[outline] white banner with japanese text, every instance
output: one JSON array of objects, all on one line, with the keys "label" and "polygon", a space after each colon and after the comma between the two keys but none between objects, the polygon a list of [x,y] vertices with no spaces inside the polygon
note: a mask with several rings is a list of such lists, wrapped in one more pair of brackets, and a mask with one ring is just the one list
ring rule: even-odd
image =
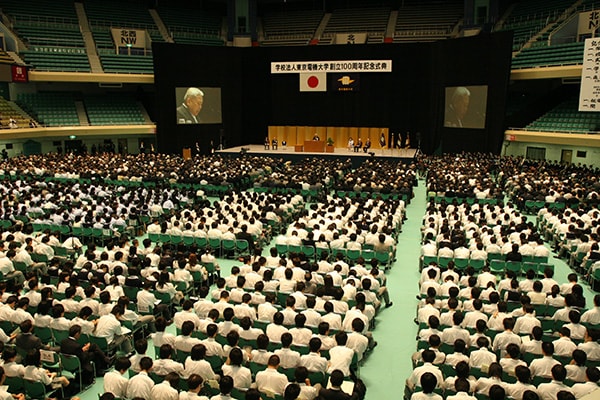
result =
[{"label": "white banner with japanese text", "polygon": [[579,111],[600,111],[600,39],[591,38],[585,40],[584,54],[581,80],[579,106]]},{"label": "white banner with japanese text", "polygon": [[392,60],[343,60],[339,61],[280,61],[271,63],[271,74],[293,73],[312,72],[392,72]]}]

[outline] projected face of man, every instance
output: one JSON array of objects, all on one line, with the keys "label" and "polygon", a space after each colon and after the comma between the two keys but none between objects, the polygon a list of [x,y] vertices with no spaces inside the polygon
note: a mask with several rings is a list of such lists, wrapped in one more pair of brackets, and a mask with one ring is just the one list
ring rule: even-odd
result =
[{"label": "projected face of man", "polygon": [[203,98],[202,94],[197,96],[191,96],[186,99],[186,105],[193,116],[197,116],[200,112],[202,108],[203,102]]},{"label": "projected face of man", "polygon": [[468,95],[457,96],[454,106],[454,108],[458,117],[458,118],[463,119],[466,114],[468,110],[470,98]]},{"label": "projected face of man", "polygon": [[457,117],[459,120],[463,120],[469,108],[470,96],[468,93],[460,93],[454,97],[453,107]]}]

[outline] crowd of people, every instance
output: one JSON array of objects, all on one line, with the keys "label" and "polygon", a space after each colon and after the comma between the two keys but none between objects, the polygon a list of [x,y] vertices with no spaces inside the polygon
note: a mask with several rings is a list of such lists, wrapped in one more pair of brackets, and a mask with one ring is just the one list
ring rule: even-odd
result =
[{"label": "crowd of people", "polygon": [[[470,155],[456,158],[451,166],[445,166],[442,160],[451,161],[450,156],[424,161],[432,196],[457,197],[450,202],[431,200],[423,219],[421,256],[425,261],[419,283],[419,300],[415,322],[419,325],[417,351],[413,356],[413,372],[406,381],[406,397],[411,399],[454,398],[469,399],[482,396],[491,399],[578,399],[600,388],[600,295],[595,296],[593,305],[587,305],[577,272],[569,274],[567,283],[560,284],[555,280],[553,267],[548,264],[541,270],[525,262],[520,270],[506,269],[492,271],[490,267],[495,259],[521,264],[525,257],[547,259],[551,254],[546,241],[561,255],[581,253],[578,262],[596,257],[598,233],[598,211],[584,201],[593,198],[595,177],[590,174],[554,187],[545,170],[573,174],[575,170],[593,172],[590,168],[540,164],[528,171],[529,162],[517,159]],[[506,186],[511,194],[522,193],[515,183],[535,182],[535,192],[551,195],[553,189],[565,195],[567,186],[580,207],[562,212],[546,206],[539,211],[538,224],[531,221],[501,195],[495,204],[466,203],[460,197],[486,198],[476,190],[483,189],[482,182],[493,192]],[[565,200],[545,197],[546,204]],[[517,174],[510,170],[519,166],[526,170]],[[584,180],[590,185],[584,188],[578,182]]]},{"label": "crowd of people", "polygon": [[[553,278],[553,270],[513,272],[498,277],[488,268],[491,255],[512,262],[527,256],[549,257],[544,239],[555,239],[556,250],[583,252],[593,260],[597,252],[598,210],[579,208],[560,212],[545,207],[539,214],[540,230],[510,202],[504,202],[502,188],[513,188],[517,160],[484,155],[420,158],[412,166],[370,158],[353,171],[348,161],[288,163],[270,158],[197,157],[191,162],[164,155],[123,156],[102,154],[93,156],[57,155],[11,158],[0,166],[7,177],[0,184],[3,227],[0,266],[5,282],[0,284],[0,342],[4,343],[2,376],[40,380],[71,395],[79,390],[78,379],[67,381],[44,370],[39,360],[46,349],[80,357],[84,382],[92,382],[95,373],[105,375],[105,398],[194,398],[199,394],[253,398],[271,392],[287,398],[338,398],[344,378],[355,381],[354,398],[364,396],[364,385],[355,375],[357,366],[377,344],[374,338],[375,314],[391,305],[384,269],[392,265],[405,214],[404,194],[409,201],[419,171],[427,170],[429,192],[456,200],[429,201],[422,227],[422,256],[451,259],[445,266],[426,263],[422,272],[417,318],[420,350],[412,357],[416,368],[406,383],[412,397],[434,396],[433,391],[486,394],[491,398],[553,398],[557,387],[578,397],[598,386],[597,368],[588,367],[599,361],[600,296],[588,311],[576,273],[569,276],[569,284],[559,285]],[[226,277],[217,258],[238,255],[235,251],[220,252],[201,241],[160,243],[149,239],[162,234],[169,236],[248,241],[249,249]],[[296,187],[321,192],[314,203],[300,194],[236,190],[244,180],[246,186]],[[229,189],[210,202],[201,191],[174,183],[229,184]],[[95,228],[110,231],[101,248],[75,233],[77,228]],[[397,198],[346,196],[340,190],[404,195]],[[105,179],[155,181],[156,187],[118,185]],[[85,345],[92,336],[105,339],[107,346]],[[464,202],[461,198],[496,199],[495,203]],[[595,180],[589,176],[590,187],[575,197],[589,196]],[[156,359],[146,356],[150,342],[155,347]],[[274,243],[267,256],[261,248],[273,238]],[[115,348],[128,357],[110,358]],[[388,254],[385,265],[373,254]],[[177,335],[166,332],[170,323],[175,325]],[[325,388],[325,375],[331,378],[332,389]]]}]

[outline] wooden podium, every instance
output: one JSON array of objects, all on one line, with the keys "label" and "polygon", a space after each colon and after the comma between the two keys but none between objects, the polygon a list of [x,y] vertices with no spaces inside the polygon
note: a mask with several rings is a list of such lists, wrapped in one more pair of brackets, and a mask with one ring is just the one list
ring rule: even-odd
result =
[{"label": "wooden podium", "polygon": [[189,148],[183,148],[182,155],[183,159],[187,160],[192,158],[191,153],[191,149]]},{"label": "wooden podium", "polygon": [[326,145],[325,141],[305,140],[307,141],[304,141],[303,151],[306,152],[325,152],[325,145]]}]

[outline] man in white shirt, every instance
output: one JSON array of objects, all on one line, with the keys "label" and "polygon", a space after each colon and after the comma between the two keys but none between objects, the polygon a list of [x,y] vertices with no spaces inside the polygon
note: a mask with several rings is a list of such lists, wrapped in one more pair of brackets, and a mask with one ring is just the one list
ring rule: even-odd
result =
[{"label": "man in white shirt", "polygon": [[406,383],[407,387],[412,390],[418,385],[420,384],[421,378],[424,374],[428,372],[432,373],[435,377],[437,381],[437,387],[440,388],[444,380],[441,370],[436,366],[432,364],[436,356],[433,350],[426,349],[421,354],[424,364],[414,369],[408,379],[407,377]]},{"label": "man in white shirt", "polygon": [[583,313],[581,317],[581,323],[588,323],[594,325],[600,324],[600,294],[596,294],[594,297],[594,307],[590,309]]},{"label": "man in white shirt", "polygon": [[571,334],[569,328],[564,326],[559,329],[559,338],[553,341],[554,349],[554,354],[558,356],[567,357],[571,357],[573,350],[577,349],[577,345],[571,340],[570,336]]},{"label": "man in white shirt", "polygon": [[552,368],[556,365],[560,365],[560,362],[553,358],[554,350],[554,345],[550,342],[543,342],[542,345],[543,358],[534,359],[530,364],[530,371],[533,376],[540,376],[546,378],[552,378]]},{"label": "man in white shirt", "polygon": [[478,350],[472,351],[469,357],[469,363],[470,367],[478,368],[482,368],[482,366],[486,365],[488,366],[497,361],[497,357],[495,353],[488,350],[489,342],[488,337],[482,336],[477,339]]},{"label": "man in white shirt", "polygon": [[195,327],[193,322],[188,320],[188,321],[183,322],[180,335],[176,336],[174,342],[173,347],[177,350],[186,352],[190,352],[193,346],[202,342],[197,338],[191,337],[192,331],[193,333]]},{"label": "man in white shirt", "polygon": [[280,363],[280,358],[276,355],[272,355],[269,359],[267,367],[265,370],[257,373],[255,381],[259,391],[264,393],[269,392],[282,395],[288,383],[286,375],[282,374],[277,371]]},{"label": "man in white shirt", "polygon": [[571,389],[572,393],[574,394],[576,399],[578,399],[590,393],[600,389],[598,383],[600,380],[600,370],[595,367],[588,367],[586,370],[586,377],[587,381],[584,383],[578,383],[572,386]]},{"label": "man in white shirt", "polygon": [[280,357],[280,364],[281,368],[289,369],[290,368],[296,368],[300,363],[300,353],[297,352],[290,349],[293,339],[292,335],[288,332],[281,334],[281,340],[282,348],[275,350],[274,354]]},{"label": "man in white shirt", "polygon": [[170,333],[166,333],[165,330],[167,326],[167,320],[163,317],[158,317],[155,322],[155,327],[157,331],[151,335],[152,340],[155,347],[159,347],[166,343],[174,347],[176,337]]},{"label": "man in white shirt", "polygon": [[131,366],[130,360],[126,357],[119,357],[115,362],[114,370],[109,372],[104,375],[104,392],[112,393],[116,398],[125,398],[127,394],[127,387],[130,380],[125,375]]},{"label": "man in white shirt", "polygon": [[583,350],[586,354],[588,360],[593,361],[600,361],[600,329],[588,329],[584,338],[584,342],[578,345],[578,349]]},{"label": "man in white shirt", "polygon": [[500,350],[503,357],[506,353],[506,346],[511,343],[516,343],[520,348],[521,342],[521,338],[513,332],[514,325],[515,321],[511,318],[505,318],[503,322],[503,326],[505,330],[501,333],[495,336],[493,343],[492,350],[496,352],[496,351]]},{"label": "man in white shirt", "polygon": [[348,338],[346,332],[341,331],[336,333],[335,338],[337,345],[329,350],[330,354],[330,362],[328,370],[328,373],[331,373],[335,370],[339,370],[343,372],[345,377],[350,376],[350,368],[354,355],[354,350],[346,346]]},{"label": "man in white shirt", "polygon": [[534,308],[531,304],[527,304],[523,306],[525,313],[523,316],[517,318],[513,331],[519,335],[525,335],[530,334],[535,326],[541,327],[541,322],[534,315]]},{"label": "man in white shirt", "polygon": [[176,328],[181,329],[182,324],[186,321],[192,321],[194,324],[196,330],[200,327],[200,319],[197,314],[193,310],[194,302],[188,299],[183,302],[182,306],[182,310],[174,314],[173,320],[175,324]]},{"label": "man in white shirt", "polygon": [[355,318],[352,323],[352,332],[348,334],[348,339],[346,345],[347,347],[352,349],[357,355],[358,361],[362,360],[364,354],[366,350],[374,348],[378,344],[372,339],[372,335],[367,336],[362,333],[365,329],[365,325],[364,321],[359,318]]},{"label": "man in white shirt", "polygon": [[559,364],[553,366],[551,370],[552,376],[552,381],[548,383],[541,383],[538,387],[537,391],[540,398],[540,400],[553,400],[557,398],[557,393],[561,391],[566,391],[572,393],[571,388],[564,384],[563,382],[566,377],[566,371],[564,366],[559,363]]},{"label": "man in white shirt", "polygon": [[321,357],[320,353],[321,345],[321,340],[317,337],[312,337],[309,342],[309,354],[303,355],[301,356],[300,365],[307,368],[310,372],[319,372],[326,373],[328,367],[328,363],[327,358]]},{"label": "man in white shirt", "polygon": [[218,325],[212,323],[207,326],[207,339],[200,341],[206,348],[206,356],[210,357],[215,355],[220,357],[224,357],[225,355],[223,348],[215,339],[218,332]]},{"label": "man in white shirt", "polygon": [[123,313],[122,309],[118,304],[112,308],[112,312],[99,318],[94,335],[97,337],[104,337],[109,345],[120,346],[125,353],[128,353],[132,351],[131,337],[125,334],[126,331],[121,326],[119,319]]},{"label": "man in white shirt", "polygon": [[151,396],[149,400],[179,400],[179,395],[178,388],[180,377],[180,375],[175,372],[171,372],[166,375],[161,383],[154,385],[151,391]]},{"label": "man in white shirt", "polygon": [[143,357],[140,361],[140,367],[141,371],[130,379],[127,386],[127,393],[126,398],[130,399],[137,398],[142,398],[147,400],[151,399],[151,391],[154,385],[154,381],[148,376],[148,372],[152,370],[153,362],[150,357]]},{"label": "man in white shirt", "polygon": [[180,376],[184,375],[184,368],[182,364],[176,361],[172,360],[172,356],[174,352],[173,347],[167,344],[163,344],[159,350],[159,359],[154,360],[153,368],[153,372],[161,376],[165,376],[170,373],[174,372]]},{"label": "man in white shirt", "polygon": [[0,257],[0,271],[3,275],[5,279],[15,279],[17,285],[22,285],[25,279],[24,274],[20,271],[16,271],[13,264],[13,260],[16,254],[15,249],[11,249],[6,252],[5,257]]}]

